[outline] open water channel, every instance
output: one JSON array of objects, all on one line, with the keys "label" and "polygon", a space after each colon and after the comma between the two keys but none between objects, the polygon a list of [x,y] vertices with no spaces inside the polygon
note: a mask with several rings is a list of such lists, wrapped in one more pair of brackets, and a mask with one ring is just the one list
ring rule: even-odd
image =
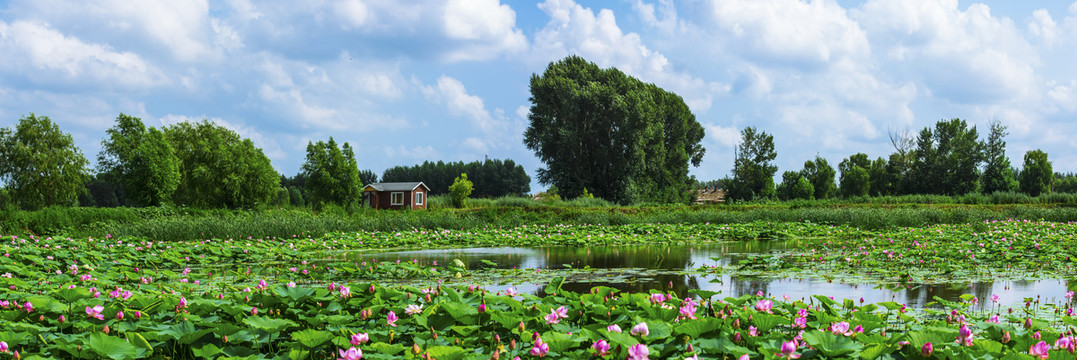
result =
[{"label": "open water channel", "polygon": [[[742,242],[690,245],[648,245],[581,247],[550,247],[532,248],[508,247],[394,251],[388,252],[353,252],[347,256],[353,261],[416,261],[426,264],[451,264],[454,259],[460,259],[471,269],[493,269],[479,283],[494,291],[515,287],[518,292],[543,293],[545,281],[554,276],[566,276],[563,289],[585,293],[593,286],[606,286],[633,292],[647,292],[652,289],[671,290],[682,296],[690,296],[688,290],[693,289],[720,292],[719,298],[733,297],[760,292],[780,298],[800,299],[816,295],[824,295],[836,298],[863,299],[868,303],[892,301],[914,307],[928,307],[935,296],[956,302],[963,293],[979,297],[981,306],[991,306],[990,297],[997,294],[1002,305],[1022,306],[1025,298],[1034,298],[1046,303],[1061,303],[1068,283],[1076,281],[1063,279],[935,284],[910,284],[904,287],[888,288],[870,284],[844,283],[824,280],[822,275],[813,278],[741,277],[717,274],[701,274],[696,271],[700,266],[726,265],[733,264],[751,254],[788,250],[793,245],[780,241],[740,241]],[[496,269],[523,269],[529,271],[504,271],[500,277]],[[475,283],[477,279],[463,278],[453,282]]]}]

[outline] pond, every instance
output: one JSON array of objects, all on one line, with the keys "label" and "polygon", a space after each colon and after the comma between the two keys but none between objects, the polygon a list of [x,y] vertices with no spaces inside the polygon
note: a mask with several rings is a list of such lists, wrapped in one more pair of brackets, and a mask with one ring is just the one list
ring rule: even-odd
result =
[{"label": "pond", "polygon": [[585,247],[496,247],[378,252],[348,252],[349,261],[416,261],[426,264],[451,264],[455,258],[463,261],[469,269],[487,269],[482,278],[467,278],[450,281],[457,283],[477,283],[495,291],[515,287],[518,291],[542,294],[545,282],[556,276],[565,276],[564,289],[584,293],[594,286],[606,286],[633,292],[646,292],[652,289],[670,290],[681,296],[690,296],[688,290],[694,289],[721,292],[720,297],[733,297],[760,292],[780,298],[800,299],[822,294],[837,298],[862,299],[869,303],[892,301],[915,307],[928,307],[935,296],[955,302],[965,293],[979,297],[981,306],[991,307],[990,297],[997,294],[1001,305],[1020,307],[1027,297],[1043,302],[1061,302],[1072,279],[1060,279],[929,284],[916,283],[893,287],[885,287],[870,283],[845,283],[816,278],[771,276],[759,277],[702,274],[696,271],[700,266],[721,266],[734,264],[752,254],[796,250],[797,241],[741,241],[737,242],[689,245],[648,245]]}]

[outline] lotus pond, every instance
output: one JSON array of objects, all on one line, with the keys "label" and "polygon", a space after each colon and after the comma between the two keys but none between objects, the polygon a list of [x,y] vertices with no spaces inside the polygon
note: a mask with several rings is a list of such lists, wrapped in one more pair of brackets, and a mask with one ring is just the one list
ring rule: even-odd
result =
[{"label": "lotus pond", "polygon": [[1016,221],[870,231],[808,223],[716,225],[647,224],[639,225],[528,226],[464,231],[449,230],[327,234],[292,238],[205,239],[182,242],[163,242],[134,238],[7,238],[0,247],[0,359],[17,356],[24,358],[368,358],[488,359],[493,358],[797,358],[1073,358],[1072,288],[1076,224]]}]

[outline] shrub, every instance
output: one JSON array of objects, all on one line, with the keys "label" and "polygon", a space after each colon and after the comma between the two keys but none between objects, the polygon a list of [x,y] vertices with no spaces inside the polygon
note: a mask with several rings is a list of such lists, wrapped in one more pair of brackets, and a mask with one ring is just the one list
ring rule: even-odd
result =
[{"label": "shrub", "polygon": [[454,180],[453,184],[449,187],[449,191],[453,206],[457,208],[462,208],[466,207],[468,197],[473,190],[473,184],[467,178],[467,174],[463,173]]}]

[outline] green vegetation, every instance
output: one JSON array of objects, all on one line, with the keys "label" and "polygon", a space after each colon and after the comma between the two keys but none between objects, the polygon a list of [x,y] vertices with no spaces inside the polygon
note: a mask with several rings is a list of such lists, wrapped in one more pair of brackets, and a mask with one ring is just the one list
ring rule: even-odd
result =
[{"label": "green vegetation", "polygon": [[468,179],[467,173],[463,173],[455,179],[453,183],[449,188],[449,194],[453,207],[458,208],[463,208],[467,206],[467,201],[474,188],[472,183]]},{"label": "green vegetation", "polygon": [[315,209],[320,209],[327,204],[333,204],[349,209],[359,206],[362,185],[354,151],[348,143],[343,144],[342,150],[331,136],[328,142],[319,141],[315,143],[308,141],[306,159],[301,170],[302,175],[306,180],[306,188],[310,202]]},{"label": "green vegetation", "polygon": [[180,182],[181,176],[179,171],[180,161],[171,145],[160,130],[152,127],[146,128],[141,119],[121,113],[116,120],[116,125],[106,131],[108,137],[102,141],[102,149],[98,156],[98,176],[112,179],[121,186],[115,192],[124,198],[122,202],[133,206],[158,206],[169,203]]},{"label": "green vegetation", "polygon": [[524,134],[524,143],[546,166],[538,170],[539,183],[555,185],[563,198],[579,197],[585,188],[595,196],[620,204],[631,204],[639,202],[688,203],[693,183],[688,174],[688,165],[699,166],[705,150],[700,143],[705,132],[680,96],[634,78],[614,68],[603,69],[577,55],[550,64],[542,75],[532,75],[530,83],[531,96],[530,123]]},{"label": "green vegetation", "polygon": [[255,147],[251,140],[242,138],[235,132],[205,120],[198,123],[183,122],[165,128],[165,133],[180,161],[182,178],[174,196],[175,203],[179,205],[213,208],[252,208],[268,204],[277,194],[280,179],[262,150]]},{"label": "green vegetation", "polygon": [[6,180],[7,186],[5,198],[24,209],[35,209],[56,205],[70,205],[76,203],[78,194],[84,191],[84,182],[89,178],[88,162],[76,146],[72,137],[64,132],[46,116],[39,117],[32,114],[20,119],[14,130],[7,128],[0,128],[0,180]]},{"label": "green vegetation", "polygon": [[[787,266],[837,272],[872,271],[889,276],[921,276],[902,272],[911,264],[924,262],[934,275],[971,277],[1001,269],[1026,278],[1072,272],[1074,224],[1013,222],[869,232],[850,227],[800,223],[724,225],[533,226],[472,231],[339,233],[327,235],[229,239],[217,238],[162,243],[135,237],[113,237],[78,239],[14,237],[0,245],[0,265],[9,272],[0,278],[0,339],[6,352],[28,359],[53,357],[133,359],[247,358],[345,358],[386,359],[396,358],[487,359],[492,357],[609,358],[670,358],[851,358],[1028,358],[1032,355],[1057,359],[1072,359],[1074,317],[1071,294],[1048,294],[1055,302],[1028,301],[1021,307],[966,295],[956,302],[935,297],[934,308],[912,309],[895,302],[868,303],[825,296],[779,300],[780,294],[748,294],[736,297],[696,290],[680,295],[657,289],[644,293],[627,293],[608,287],[595,287],[583,293],[563,289],[564,278],[553,278],[539,290],[542,296],[517,293],[514,287],[499,291],[485,290],[486,285],[442,286],[439,281],[468,283],[484,270],[468,270],[460,261],[447,264],[350,260],[341,251],[386,247],[508,244],[581,246],[626,243],[705,241],[793,237],[815,248],[748,259],[729,271],[789,271]],[[426,286],[385,285],[388,279],[426,280]],[[841,247],[864,247],[866,253]]]},{"label": "green vegetation", "polygon": [[774,148],[773,136],[768,134],[764,131],[758,131],[753,127],[747,127],[741,131],[742,140],[737,147],[732,180],[726,196],[731,200],[738,201],[749,200],[759,198],[771,198],[775,193],[773,177],[778,168],[771,163],[776,157],[776,152]]},{"label": "green vegetation", "polygon": [[1027,151],[1024,157],[1024,167],[1020,174],[1022,191],[1032,196],[1036,196],[1050,192],[1050,185],[1053,179],[1053,174],[1052,165],[1048,160],[1047,153],[1040,150]]},{"label": "green vegetation", "polygon": [[468,162],[435,162],[427,161],[415,166],[398,166],[386,169],[382,178],[382,182],[413,182],[420,181],[427,185],[433,194],[449,194],[449,188],[453,183],[455,178],[464,173],[469,174],[469,179],[474,185],[474,196],[487,198],[507,196],[523,196],[530,192],[530,178],[523,167],[511,160],[489,159],[491,160]]}]

